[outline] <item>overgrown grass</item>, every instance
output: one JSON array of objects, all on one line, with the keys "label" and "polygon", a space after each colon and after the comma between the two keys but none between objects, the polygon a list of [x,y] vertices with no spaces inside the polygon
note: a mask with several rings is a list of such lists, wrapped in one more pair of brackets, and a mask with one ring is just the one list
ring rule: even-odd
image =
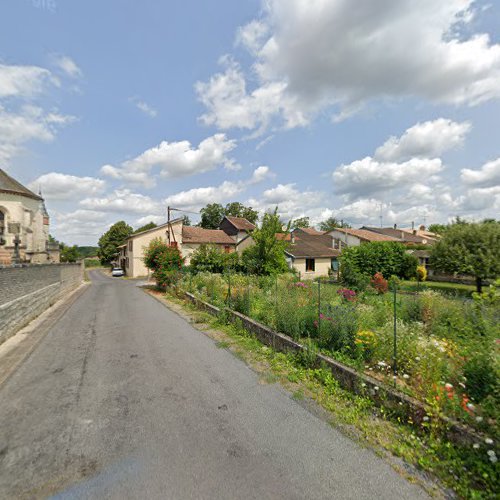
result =
[{"label": "overgrown grass", "polygon": [[170,300],[174,300],[186,310],[196,313],[200,321],[209,325],[208,333],[261,374],[261,380],[266,383],[279,382],[288,389],[296,401],[309,397],[329,411],[331,423],[353,438],[367,442],[381,454],[385,451],[402,458],[406,462],[437,477],[444,486],[454,491],[462,498],[475,499],[496,498],[499,475],[498,463],[491,463],[488,452],[492,447],[486,443],[477,443],[477,447],[463,447],[452,444],[442,439],[440,430],[424,424],[423,432],[419,432],[402,419],[393,420],[383,409],[376,408],[368,398],[353,394],[341,388],[328,369],[320,368],[311,368],[307,359],[302,356],[280,353],[262,344],[238,324],[226,324],[222,318],[216,318],[196,310],[193,306],[170,295]]},{"label": "overgrown grass", "polygon": [[[500,336],[500,301],[494,298],[480,301],[451,299],[431,290],[425,290],[417,295],[397,294],[395,305],[392,293],[380,294],[370,291],[354,296],[336,285],[319,285],[309,282],[299,282],[293,277],[262,277],[234,275],[201,274],[185,277],[180,285],[203,299],[222,308],[228,307],[247,315],[303,343],[310,342],[321,352],[387,383],[393,383],[393,372],[396,367],[398,389],[419,399],[430,407],[434,413],[447,415],[474,427],[497,441],[500,437],[497,424],[500,418],[500,361],[498,340]],[[394,307],[396,311],[396,365],[394,361]]]}]

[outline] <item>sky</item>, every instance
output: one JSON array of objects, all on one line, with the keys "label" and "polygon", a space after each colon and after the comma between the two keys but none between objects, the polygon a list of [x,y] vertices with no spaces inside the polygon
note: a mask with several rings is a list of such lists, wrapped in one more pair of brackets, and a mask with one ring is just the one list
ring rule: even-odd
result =
[{"label": "sky", "polygon": [[228,0],[140,1],[2,0],[0,7],[0,167],[36,192],[41,189],[51,216],[51,234],[68,244],[93,245],[114,221],[124,220],[136,228],[150,221],[165,222],[167,205],[192,213],[209,203],[240,201],[262,212],[277,207],[284,220],[308,215],[313,225],[333,215],[355,226],[445,223],[458,215],[472,220],[500,216],[500,1],[496,0],[356,0]]}]

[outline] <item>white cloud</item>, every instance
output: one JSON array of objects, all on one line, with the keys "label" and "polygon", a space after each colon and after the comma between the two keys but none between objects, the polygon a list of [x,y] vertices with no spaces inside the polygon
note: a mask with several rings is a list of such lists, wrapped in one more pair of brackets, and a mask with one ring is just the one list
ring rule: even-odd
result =
[{"label": "white cloud", "polygon": [[483,165],[479,170],[465,169],[461,169],[461,178],[464,183],[471,186],[485,187],[496,186],[500,185],[500,157]]},{"label": "white cloud", "polygon": [[282,116],[287,128],[291,128],[308,123],[306,118],[296,105],[294,98],[285,94],[286,83],[280,82],[268,82],[251,92],[247,92],[245,78],[238,64],[227,58],[222,58],[222,64],[226,66],[225,72],[214,75],[209,82],[196,82],[195,89],[199,99],[209,111],[200,117],[201,121],[207,125],[215,125],[221,129],[228,129],[233,127],[247,129],[260,128],[259,133],[268,127],[273,117],[278,114]]},{"label": "white cloud", "polygon": [[165,203],[176,207],[196,210],[209,203],[218,203],[229,200],[244,192],[247,186],[260,183],[274,176],[268,166],[260,166],[254,170],[250,179],[235,182],[225,181],[220,186],[210,186],[190,189],[170,196],[165,200]]},{"label": "white cloud", "polygon": [[64,55],[59,56],[54,56],[53,61],[56,67],[58,68],[67,76],[74,79],[81,78],[84,74],[80,68],[71,57]]},{"label": "white cloud", "polygon": [[347,165],[343,165],[336,169],[332,176],[336,191],[347,196],[351,199],[357,197],[364,197],[371,194],[383,192],[390,189],[408,187],[413,183],[438,173],[443,169],[441,159],[424,159],[414,158],[402,163],[389,163],[379,162],[369,156],[361,160],[357,160]]},{"label": "white cloud", "polygon": [[88,210],[75,210],[77,211],[63,213],[56,211],[51,211],[51,233],[59,240],[71,245],[74,244],[96,244],[99,237],[109,228],[110,224],[107,218],[107,214],[101,212]]},{"label": "white cloud", "polygon": [[500,97],[500,45],[493,43],[487,33],[473,32],[474,0],[420,1],[407,0],[374,2],[370,0],[351,1],[347,0],[264,0],[263,15],[238,31],[237,41],[247,47],[254,58],[253,72],[257,79],[256,86],[248,91],[245,77],[238,66],[233,63],[225,71],[214,76],[208,82],[196,84],[198,96],[208,109],[202,119],[205,123],[215,124],[222,129],[236,127],[253,129],[267,126],[273,117],[281,118],[288,127],[302,125],[320,111],[333,106],[340,107],[340,115],[350,114],[371,99],[417,97],[434,102],[458,105],[473,105]]},{"label": "white cloud", "polygon": [[56,83],[49,70],[36,66],[24,66],[0,64],[0,98],[13,97],[30,98],[35,96],[43,91],[49,83]]},{"label": "white cloud", "polygon": [[80,205],[85,208],[105,212],[109,212],[129,214],[155,214],[160,215],[164,209],[162,204],[148,196],[139,193],[135,193],[128,189],[119,189],[104,197],[89,197],[80,201]]},{"label": "white cloud", "polygon": [[122,163],[120,167],[115,167],[111,165],[106,165],[101,168],[101,173],[116,179],[121,179],[127,182],[139,184],[150,187],[156,183],[151,171],[157,166],[161,176],[165,178],[178,178],[197,174],[213,170],[221,165],[230,170],[236,170],[240,168],[238,164],[227,155],[236,147],[236,142],[226,138],[225,134],[216,134],[201,141],[197,148],[193,148],[189,141],[170,142],[164,141],[154,147],[147,150],[135,158]]},{"label": "white cloud", "polygon": [[128,100],[135,105],[137,109],[138,109],[143,113],[148,116],[152,118],[156,117],[158,113],[159,112],[143,100],[140,99],[136,97],[133,97]]},{"label": "white cloud", "polygon": [[376,151],[374,156],[376,160],[383,161],[403,161],[413,158],[430,158],[438,156],[447,151],[462,145],[466,135],[470,131],[471,127],[469,122],[458,123],[448,119],[440,118],[435,120],[417,124],[407,129],[401,137],[391,137],[381,146]]},{"label": "white cloud", "polygon": [[21,151],[24,144],[32,140],[37,140],[47,142],[52,141],[55,137],[58,128],[76,120],[74,116],[64,115],[54,112],[45,112],[42,108],[31,105],[24,105],[16,112],[9,111],[0,105],[0,161],[7,162]]},{"label": "white cloud", "polygon": [[89,177],[82,177],[53,172],[42,175],[28,185],[32,190],[36,191],[40,188],[42,189],[44,198],[51,200],[74,200],[86,196],[92,196],[103,192],[106,186],[105,181],[97,178]]},{"label": "white cloud", "polygon": [[471,212],[480,211],[489,211],[494,210],[494,212],[484,213],[485,216],[490,215],[498,219],[498,214],[500,210],[500,185],[487,187],[475,188],[467,190],[466,194],[460,198],[460,209]]}]

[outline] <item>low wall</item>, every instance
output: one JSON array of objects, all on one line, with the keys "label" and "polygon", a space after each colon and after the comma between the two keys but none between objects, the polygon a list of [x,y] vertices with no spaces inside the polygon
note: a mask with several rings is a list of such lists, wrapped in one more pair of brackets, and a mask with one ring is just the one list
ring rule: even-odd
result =
[{"label": "low wall", "polygon": [[[375,379],[357,371],[322,354],[317,354],[316,361],[317,366],[323,366],[329,369],[341,387],[354,393],[369,397],[378,406],[390,409],[394,413],[405,416],[408,420],[419,426],[433,412],[421,402],[382,383]],[[229,321],[239,321],[244,328],[252,333],[263,343],[278,351],[296,353],[307,348],[285,335],[274,331],[270,328],[238,312],[225,309]],[[440,420],[446,429],[446,435],[449,440],[460,444],[469,445],[485,440],[471,428],[444,416],[438,416]],[[183,292],[184,297],[199,308],[211,314],[216,316],[220,313],[220,309],[199,299],[189,292]]]},{"label": "low wall", "polygon": [[83,266],[79,264],[44,264],[40,265],[28,265],[0,268],[0,344],[8,338],[22,328],[57,301],[61,297],[76,288],[83,280]]}]

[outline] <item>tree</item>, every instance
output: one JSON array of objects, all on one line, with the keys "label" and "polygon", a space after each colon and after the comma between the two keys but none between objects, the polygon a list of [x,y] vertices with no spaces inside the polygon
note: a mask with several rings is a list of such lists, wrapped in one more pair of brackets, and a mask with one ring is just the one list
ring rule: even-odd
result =
[{"label": "tree", "polygon": [[157,224],[151,221],[151,222],[148,223],[140,227],[134,231],[134,234],[153,229],[157,227]]},{"label": "tree", "polygon": [[227,204],[224,210],[224,215],[229,216],[245,218],[246,219],[253,224],[256,224],[258,217],[258,212],[251,207],[247,207],[239,202],[232,202]]},{"label": "tree", "polygon": [[252,236],[254,244],[243,251],[242,262],[247,271],[253,274],[263,275],[280,274],[286,272],[288,268],[284,252],[288,244],[284,239],[278,239],[276,235],[283,232],[282,225],[276,209],[271,213],[269,212],[264,215],[261,226],[253,231]]},{"label": "tree", "polygon": [[60,251],[60,258],[61,262],[68,263],[66,262],[73,263],[77,261],[79,257],[78,249],[76,245],[72,246],[69,246],[61,242],[59,245]]},{"label": "tree", "polygon": [[329,231],[331,231],[337,228],[350,228],[351,226],[347,223],[341,220],[340,221],[334,217],[329,217],[329,218],[323,221],[319,224],[320,230],[324,232]]},{"label": "tree", "polygon": [[310,221],[309,217],[303,217],[296,219],[291,222],[291,227],[292,229],[301,228],[309,228],[310,226]]},{"label": "tree", "polygon": [[183,216],[182,217],[183,225],[187,226],[191,226],[191,221],[189,217],[190,216],[185,215]]},{"label": "tree", "polygon": [[214,245],[201,244],[192,254],[190,261],[190,267],[193,272],[199,272],[222,273],[226,270],[229,269],[237,270],[239,266],[238,254],[236,252],[228,253],[222,252],[221,249]]},{"label": "tree", "polygon": [[482,223],[467,223],[453,224],[448,227],[441,240],[435,244],[432,250],[430,264],[433,269],[449,273],[458,273],[475,276],[477,292],[481,294],[483,281],[489,278],[497,278],[500,274],[500,223],[484,222]]},{"label": "tree", "polygon": [[110,228],[106,233],[102,235],[98,242],[99,248],[98,255],[103,265],[111,264],[118,252],[118,246],[122,245],[125,241],[133,232],[133,228],[123,221],[119,221],[112,226]]},{"label": "tree", "polygon": [[357,246],[349,247],[343,250],[340,258],[341,266],[341,273],[344,273],[343,269],[347,268],[349,273],[357,273],[365,276],[372,277],[377,273],[381,273],[385,277],[389,277],[393,275],[407,279],[415,276],[418,260],[413,256],[406,252],[406,247],[398,242],[373,242]]},{"label": "tree", "polygon": [[218,229],[221,222],[225,214],[224,208],[221,204],[217,203],[213,203],[207,205],[200,210],[201,218],[199,226],[206,229]]},{"label": "tree", "polygon": [[198,226],[208,229],[218,229],[223,218],[226,216],[240,217],[245,218],[254,224],[257,222],[258,216],[258,212],[251,207],[247,207],[239,202],[231,202],[224,207],[218,203],[209,204],[200,210],[201,216],[201,220]]},{"label": "tree", "polygon": [[143,261],[146,267],[152,271],[153,278],[156,280],[157,284],[160,288],[165,288],[177,280],[184,261],[177,247],[170,246],[160,238],[156,238],[145,248]]}]

